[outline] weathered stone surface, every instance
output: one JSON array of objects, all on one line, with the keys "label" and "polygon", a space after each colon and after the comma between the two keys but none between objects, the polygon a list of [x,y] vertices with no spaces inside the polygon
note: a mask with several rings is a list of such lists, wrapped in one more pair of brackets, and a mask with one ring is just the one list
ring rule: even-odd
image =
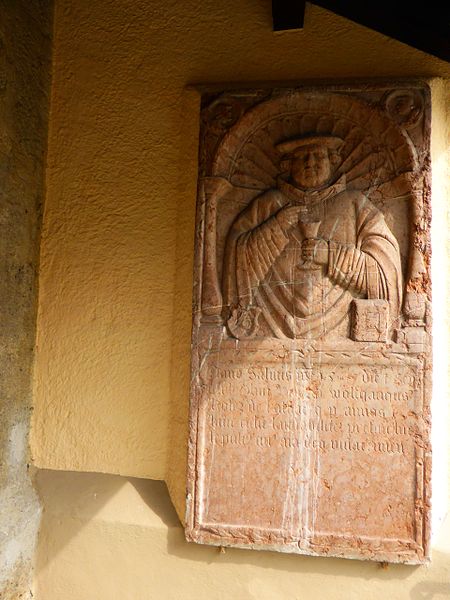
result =
[{"label": "weathered stone surface", "polygon": [[241,91],[203,97],[195,283],[187,523],[186,538],[202,543],[273,549],[288,552],[416,563],[429,557],[430,446],[429,441],[430,360],[429,167],[430,104],[428,88],[420,83]]},{"label": "weathered stone surface", "polygon": [[40,517],[40,504],[33,486],[29,465],[28,439],[31,405],[31,378],[36,315],[39,238],[43,196],[51,53],[51,3],[38,0],[19,0],[12,2],[0,0],[0,599],[5,600],[25,600],[34,597],[31,588],[31,569]]}]

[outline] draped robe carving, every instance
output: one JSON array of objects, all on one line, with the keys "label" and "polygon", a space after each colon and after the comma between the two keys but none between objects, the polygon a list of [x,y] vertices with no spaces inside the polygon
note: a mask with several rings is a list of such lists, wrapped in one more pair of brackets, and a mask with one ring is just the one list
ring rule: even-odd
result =
[{"label": "draped robe carving", "polygon": [[[399,247],[382,214],[360,191],[345,191],[344,178],[323,190],[303,192],[279,177],[278,188],[269,190],[258,197],[236,218],[229,232],[225,250],[223,284],[226,317],[229,331],[236,338],[263,337],[291,338],[316,337],[333,331],[346,337],[349,335],[349,318],[350,304],[353,298],[383,299],[388,301],[391,328],[395,323],[401,307],[402,295],[402,280]],[[329,266],[312,269],[305,267],[301,258],[301,244],[304,238],[300,227],[294,227],[288,231],[283,231],[276,218],[277,213],[289,203],[304,205],[304,211],[299,220],[320,222],[317,237],[329,241]]]}]

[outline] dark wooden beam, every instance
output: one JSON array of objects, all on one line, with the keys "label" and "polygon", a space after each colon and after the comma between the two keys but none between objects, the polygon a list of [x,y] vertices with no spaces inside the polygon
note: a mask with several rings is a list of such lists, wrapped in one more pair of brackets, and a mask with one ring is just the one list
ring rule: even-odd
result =
[{"label": "dark wooden beam", "polygon": [[305,0],[272,0],[272,7],[273,29],[274,31],[278,31],[303,28],[304,20]]},{"label": "dark wooden beam", "polygon": [[379,0],[375,2],[360,0],[312,0],[313,4],[320,6],[353,21],[446,61],[450,62],[450,5],[448,1],[429,0],[418,4],[405,0]]}]

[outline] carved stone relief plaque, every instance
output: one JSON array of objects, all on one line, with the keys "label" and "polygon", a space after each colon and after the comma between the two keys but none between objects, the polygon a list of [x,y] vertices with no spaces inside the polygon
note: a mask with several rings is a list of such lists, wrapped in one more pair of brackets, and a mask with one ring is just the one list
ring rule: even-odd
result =
[{"label": "carved stone relief plaque", "polygon": [[197,220],[186,538],[202,543],[418,564],[428,559],[430,471],[430,347],[430,100],[427,86],[414,82],[397,86],[376,84],[242,91],[203,95]]}]

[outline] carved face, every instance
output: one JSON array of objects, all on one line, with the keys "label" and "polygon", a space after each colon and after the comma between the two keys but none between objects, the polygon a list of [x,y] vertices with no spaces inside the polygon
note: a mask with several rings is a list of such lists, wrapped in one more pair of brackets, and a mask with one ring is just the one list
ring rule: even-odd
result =
[{"label": "carved face", "polygon": [[294,184],[303,188],[315,188],[320,187],[326,183],[331,177],[332,173],[332,166],[327,148],[323,146],[314,145],[312,146],[307,146],[297,149],[291,160],[291,178]]}]

